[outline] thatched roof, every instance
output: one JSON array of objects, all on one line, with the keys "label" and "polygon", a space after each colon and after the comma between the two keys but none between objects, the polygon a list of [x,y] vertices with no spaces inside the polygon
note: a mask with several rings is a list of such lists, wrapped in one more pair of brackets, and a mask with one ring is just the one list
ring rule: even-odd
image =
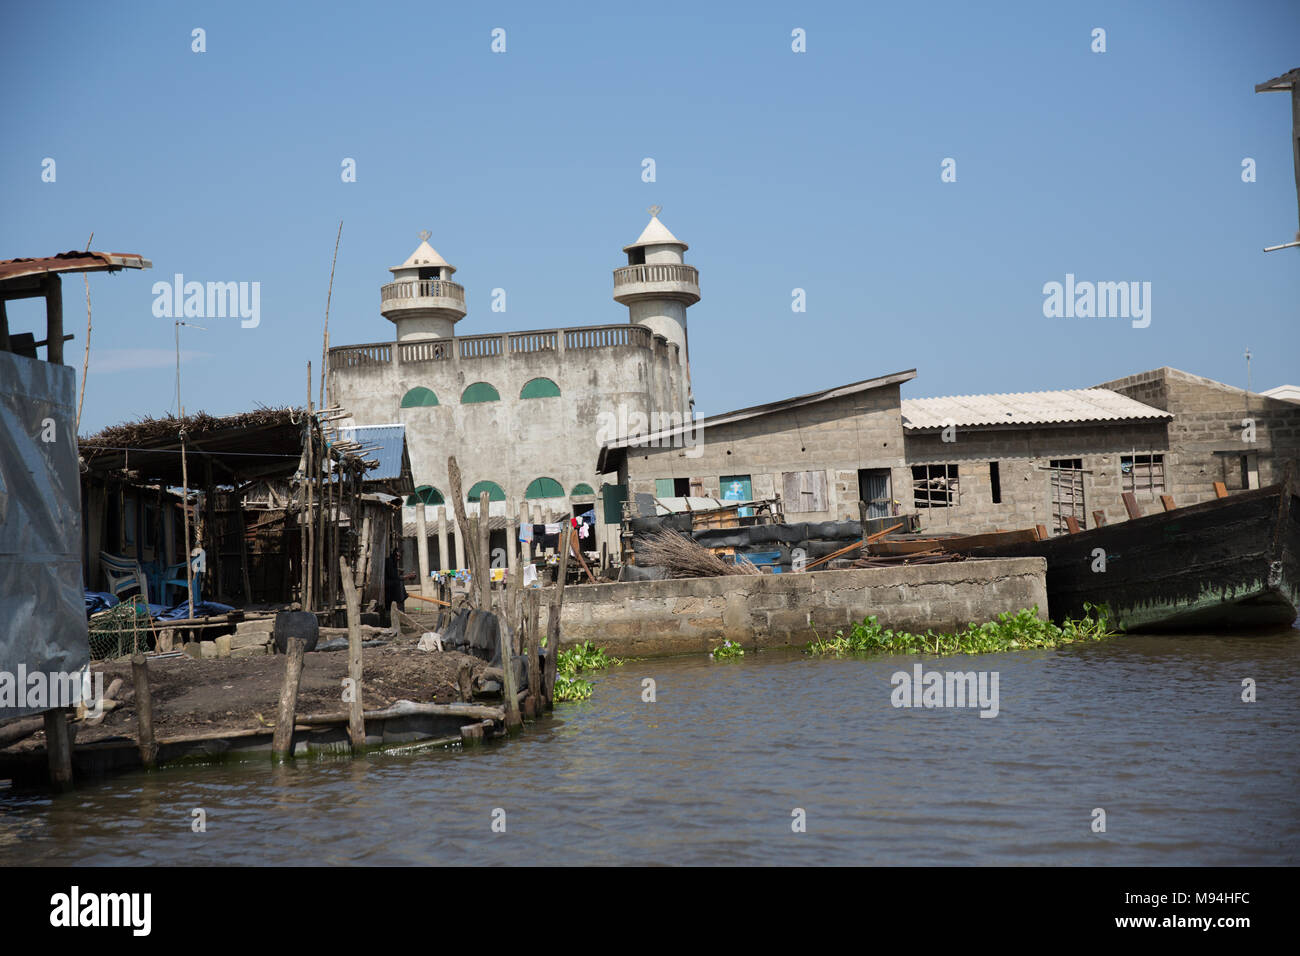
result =
[{"label": "thatched roof", "polygon": [[171,416],[160,418],[149,417],[109,427],[79,442],[82,457],[90,471],[106,472],[128,470],[142,480],[154,480],[173,485],[181,484],[180,432],[184,426],[190,486],[202,486],[210,466],[215,483],[225,484],[257,477],[269,478],[290,476],[297,470],[302,449],[305,410],[291,407],[259,407],[251,411],[227,416],[214,416],[204,412],[187,415],[184,420]]}]

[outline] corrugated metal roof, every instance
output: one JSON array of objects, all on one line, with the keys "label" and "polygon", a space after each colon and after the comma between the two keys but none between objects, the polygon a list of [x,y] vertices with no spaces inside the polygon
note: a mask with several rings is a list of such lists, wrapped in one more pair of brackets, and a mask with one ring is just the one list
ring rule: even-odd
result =
[{"label": "corrugated metal roof", "polygon": [[899,385],[916,378],[916,369],[904,371],[773,402],[719,414],[700,419],[678,428],[664,430],[648,435],[636,435],[606,442],[599,451],[597,474],[605,474],[615,470],[618,461],[629,447],[669,447],[678,436],[691,435],[693,440],[700,435],[701,430],[733,423],[891,385]]},{"label": "corrugated metal roof", "polygon": [[361,452],[362,458],[378,460],[378,464],[364,475],[365,480],[388,480],[400,478],[402,473],[402,456],[405,443],[405,424],[387,424],[382,425],[344,427],[339,430],[344,441],[354,441],[364,447],[379,446],[376,450]]},{"label": "corrugated metal roof", "polygon": [[1160,420],[1172,418],[1171,414],[1110,390],[1093,388],[1068,390],[905,399],[901,403],[904,428],[910,430],[943,428],[949,424],[966,427],[1060,424],[1109,421]]},{"label": "corrugated metal roof", "polygon": [[136,254],[129,254],[93,251],[78,251],[74,250],[48,257],[34,258],[18,258],[0,261],[0,281],[47,273],[105,271],[116,271],[123,268],[152,268],[152,262]]}]

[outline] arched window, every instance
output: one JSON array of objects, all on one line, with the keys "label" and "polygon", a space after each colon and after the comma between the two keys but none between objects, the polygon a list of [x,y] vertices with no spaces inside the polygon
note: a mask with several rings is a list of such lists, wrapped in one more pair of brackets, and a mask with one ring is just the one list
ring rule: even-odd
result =
[{"label": "arched window", "polygon": [[400,407],[405,408],[416,407],[435,406],[439,405],[438,399],[433,391],[425,387],[417,386],[410,390],[403,396]]},{"label": "arched window", "polygon": [[417,486],[414,493],[407,497],[406,505],[413,505],[421,503],[427,505],[445,505],[444,497],[437,489],[430,485]]},{"label": "arched window", "polygon": [[500,486],[493,482],[484,480],[474,484],[469,490],[467,494],[467,499],[471,502],[477,502],[482,492],[487,491],[489,495],[489,501],[505,501],[505,495]]},{"label": "arched window", "polygon": [[497,390],[491,385],[485,382],[476,382],[466,388],[461,397],[462,404],[482,403],[501,400]]},{"label": "arched window", "polygon": [[520,399],[528,399],[554,397],[560,397],[561,393],[557,384],[551,379],[544,377],[538,377],[527,382],[521,391]]},{"label": "arched window", "polygon": [[562,485],[554,479],[546,477],[540,477],[528,485],[525,494],[525,499],[550,498],[561,498],[565,496]]},{"label": "arched window", "polygon": [[572,488],[571,495],[574,496],[594,496],[595,493],[591,486],[585,483],[579,483]]}]

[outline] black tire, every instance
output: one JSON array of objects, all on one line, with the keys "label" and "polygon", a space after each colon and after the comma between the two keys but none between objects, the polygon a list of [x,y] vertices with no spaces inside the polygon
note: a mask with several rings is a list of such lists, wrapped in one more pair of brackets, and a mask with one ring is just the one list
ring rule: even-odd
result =
[{"label": "black tire", "polygon": [[310,612],[298,611],[283,611],[277,613],[273,629],[273,641],[278,653],[283,654],[287,652],[287,643],[290,638],[303,638],[306,642],[306,651],[310,652],[316,648],[319,637],[319,625],[316,615]]}]

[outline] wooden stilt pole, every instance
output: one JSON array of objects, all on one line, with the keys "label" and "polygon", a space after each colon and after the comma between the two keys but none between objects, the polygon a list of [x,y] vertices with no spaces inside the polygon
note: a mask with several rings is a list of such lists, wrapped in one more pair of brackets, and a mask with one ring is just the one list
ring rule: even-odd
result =
[{"label": "wooden stilt pole", "polygon": [[44,711],[44,726],[51,787],[53,791],[60,792],[71,789],[73,784],[71,755],[72,751],[71,729],[68,724],[66,711],[62,709]]},{"label": "wooden stilt pole", "polygon": [[567,522],[561,530],[560,552],[556,584],[552,595],[548,618],[548,627],[544,689],[545,702],[548,708],[553,708],[554,700],[554,688],[556,675],[560,633],[560,617],[567,571],[569,544],[568,537],[572,530]]},{"label": "wooden stilt pole", "polygon": [[156,765],[158,748],[154,737],[152,703],[147,662],[144,654],[137,652],[132,657],[132,671],[135,694],[135,704],[137,719],[137,739],[141,762],[146,769],[153,769]]},{"label": "wooden stilt pole", "polygon": [[540,590],[528,589],[524,595],[524,609],[521,615],[521,630],[524,641],[523,653],[527,656],[527,668],[531,716],[536,717],[542,712],[544,700],[542,670],[539,658],[540,644],[539,622]]},{"label": "wooden stilt pole", "polygon": [[360,622],[360,599],[351,569],[344,557],[339,556],[340,574],[347,608],[349,657],[348,662],[349,679],[352,683],[352,699],[349,703],[349,719],[348,723],[349,739],[354,750],[364,746],[365,740],[362,693],[363,669]]},{"label": "wooden stilt pole", "polygon": [[282,759],[291,753],[297,699],[306,645],[305,639],[294,637],[288,640],[284,675],[279,700],[277,719],[273,739],[272,750],[274,757]]}]

